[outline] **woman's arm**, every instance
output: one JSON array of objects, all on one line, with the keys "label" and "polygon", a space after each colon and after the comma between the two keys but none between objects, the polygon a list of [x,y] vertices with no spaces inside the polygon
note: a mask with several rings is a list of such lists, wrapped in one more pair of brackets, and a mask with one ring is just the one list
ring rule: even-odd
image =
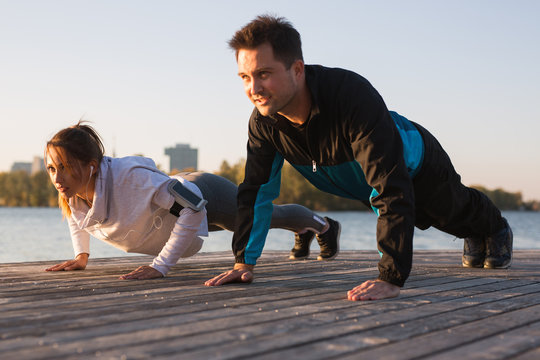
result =
[{"label": "woman's arm", "polygon": [[70,216],[67,220],[68,222],[73,247],[75,255],[75,259],[66,261],[62,263],[53,266],[44,270],[49,271],[58,271],[62,270],[66,271],[75,270],[84,270],[87,264],[90,252],[89,246],[90,236],[87,232],[79,228],[76,224]]},{"label": "woman's arm", "polygon": [[189,208],[182,209],[169,238],[166,244],[150,266],[142,266],[130,273],[119,277],[122,279],[144,279],[159,278],[165,276],[171,267],[174,266],[196,238],[200,226],[206,215],[206,210],[196,211]]}]

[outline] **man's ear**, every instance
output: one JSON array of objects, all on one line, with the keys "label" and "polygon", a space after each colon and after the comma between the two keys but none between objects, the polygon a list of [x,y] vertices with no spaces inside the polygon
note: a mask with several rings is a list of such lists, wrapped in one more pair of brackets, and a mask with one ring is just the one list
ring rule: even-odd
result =
[{"label": "man's ear", "polygon": [[302,60],[298,59],[299,60],[294,60],[296,61],[292,64],[293,72],[294,70],[294,75],[298,78],[303,77],[304,73],[304,63]]}]

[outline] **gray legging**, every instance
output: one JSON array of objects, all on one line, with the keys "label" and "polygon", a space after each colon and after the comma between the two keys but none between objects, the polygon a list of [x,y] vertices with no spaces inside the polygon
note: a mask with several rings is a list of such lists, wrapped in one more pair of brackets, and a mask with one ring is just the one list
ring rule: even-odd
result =
[{"label": "gray legging", "polygon": [[[234,231],[237,208],[237,186],[227,179],[220,176],[209,173],[199,172],[188,172],[177,174],[181,177],[197,185],[203,195],[204,199],[208,201],[206,206],[209,231],[217,231],[225,229],[230,231]],[[295,204],[287,204],[285,205],[273,205],[272,217],[270,227],[285,229],[296,232],[300,232],[307,229],[319,234],[324,228],[326,223],[325,219],[307,208],[303,206]]]}]

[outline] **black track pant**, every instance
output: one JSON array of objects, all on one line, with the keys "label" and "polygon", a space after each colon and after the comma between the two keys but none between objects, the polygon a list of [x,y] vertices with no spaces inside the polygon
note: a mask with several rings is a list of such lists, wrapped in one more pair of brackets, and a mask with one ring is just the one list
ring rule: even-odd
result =
[{"label": "black track pant", "polygon": [[423,138],[425,146],[425,153],[422,168],[413,181],[415,193],[416,220],[415,225],[423,231],[431,226],[460,238],[471,237],[483,237],[493,234],[505,226],[500,212],[487,196],[479,191],[462,185],[460,175],[456,173],[449,157],[434,136],[418,124],[414,124],[419,130]]}]

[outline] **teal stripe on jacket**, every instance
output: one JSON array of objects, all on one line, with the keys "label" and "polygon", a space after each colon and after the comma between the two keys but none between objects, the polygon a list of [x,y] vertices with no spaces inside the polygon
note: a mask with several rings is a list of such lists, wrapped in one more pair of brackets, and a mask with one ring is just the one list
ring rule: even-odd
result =
[{"label": "teal stripe on jacket", "polygon": [[421,167],[424,155],[424,144],[421,135],[415,126],[406,118],[393,111],[389,112],[397,127],[402,140],[403,146],[404,159],[409,173],[412,179],[417,174]]},{"label": "teal stripe on jacket", "polygon": [[270,177],[266,184],[261,185],[258,192],[254,207],[254,216],[252,229],[244,254],[244,259],[246,264],[255,265],[262,252],[270,225],[273,211],[273,200],[279,197],[281,181],[281,171],[284,160],[280,153],[276,153],[272,166]]}]

